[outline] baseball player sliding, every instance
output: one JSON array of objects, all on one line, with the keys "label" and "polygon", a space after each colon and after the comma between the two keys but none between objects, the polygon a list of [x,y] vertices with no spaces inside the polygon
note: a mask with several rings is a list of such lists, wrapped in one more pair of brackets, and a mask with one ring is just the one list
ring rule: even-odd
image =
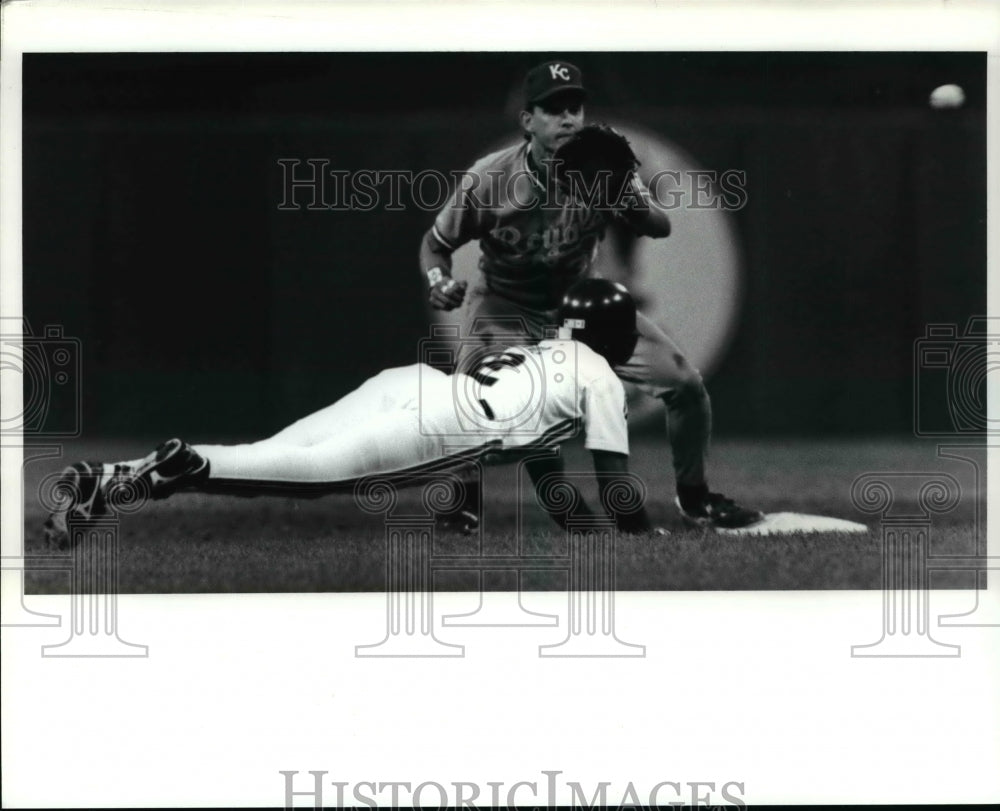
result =
[{"label": "baseball player sliding", "polygon": [[[432,474],[461,468],[489,456],[492,462],[523,458],[526,452],[557,445],[583,428],[586,446],[592,453],[602,504],[622,532],[649,532],[650,525],[639,494],[627,477],[628,442],[624,387],[610,367],[631,357],[637,340],[635,303],[625,287],[595,278],[571,286],[558,312],[562,336],[530,346],[516,346],[482,357],[477,369],[449,376],[423,363],[386,370],[328,407],[299,420],[270,438],[242,445],[189,445],[178,439],[169,440],[143,459],[113,463],[79,462],[65,469],[55,489],[61,506],[44,524],[48,544],[64,549],[70,542],[68,518],[84,521],[108,512],[118,494],[130,489],[158,500],[182,490],[247,495],[275,492],[305,496],[352,490],[361,479],[387,479],[399,486],[427,481]],[[530,470],[542,504],[559,525],[588,510],[574,485],[540,465]]]},{"label": "baseball player sliding", "polygon": [[[585,91],[580,70],[563,59],[540,64],[527,73],[519,121],[525,141],[482,158],[471,167],[422,240],[419,259],[429,285],[429,304],[439,310],[452,310],[466,302],[466,284],[451,278],[452,253],[467,241],[479,240],[482,284],[472,291],[465,314],[462,336],[487,346],[540,339],[563,295],[575,281],[588,276],[599,243],[612,220],[623,223],[637,235],[663,239],[672,229],[666,213],[655,205],[633,166],[618,162],[623,141],[584,127]],[[630,356],[613,365],[616,374],[665,402],[675,475],[678,506],[683,517],[696,525],[731,528],[744,527],[761,520],[763,515],[708,489],[704,463],[711,432],[711,404],[701,377],[670,338],[648,318],[638,314],[638,343]],[[561,181],[559,170],[567,160],[586,174],[587,164],[600,163],[600,155],[591,154],[580,164],[580,139],[586,134],[589,140],[609,142],[607,170],[574,187]]]}]

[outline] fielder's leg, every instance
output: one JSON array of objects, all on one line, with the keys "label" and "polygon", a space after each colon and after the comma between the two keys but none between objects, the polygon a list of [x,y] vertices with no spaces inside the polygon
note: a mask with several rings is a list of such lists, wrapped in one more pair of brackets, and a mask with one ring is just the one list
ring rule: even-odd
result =
[{"label": "fielder's leg", "polygon": [[637,317],[637,326],[640,336],[635,350],[629,362],[614,369],[620,378],[636,384],[645,392],[662,400],[667,408],[667,428],[673,456],[673,462],[678,488],[705,488],[705,461],[711,436],[712,417],[710,400],[700,374],[686,359],[678,346],[652,321],[640,313]]},{"label": "fielder's leg", "polygon": [[758,511],[745,509],[719,494],[710,492],[706,480],[705,461],[711,436],[712,416],[710,399],[700,374],[686,359],[677,344],[649,319],[640,313],[636,319],[640,338],[629,362],[614,369],[622,379],[635,383],[643,390],[663,401],[667,411],[667,429],[672,451],[677,493],[677,503],[683,517],[690,522],[703,526],[738,527],[754,523],[763,517]]}]

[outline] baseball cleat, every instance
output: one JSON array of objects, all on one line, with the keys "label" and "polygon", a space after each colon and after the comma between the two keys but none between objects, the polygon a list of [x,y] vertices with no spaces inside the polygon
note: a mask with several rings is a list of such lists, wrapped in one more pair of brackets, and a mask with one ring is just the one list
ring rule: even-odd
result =
[{"label": "baseball cleat", "polygon": [[139,463],[134,470],[134,475],[148,483],[150,496],[155,499],[162,499],[185,487],[193,485],[207,478],[209,466],[208,461],[193,450],[191,446],[177,438],[165,441]]},{"label": "baseball cleat", "polygon": [[86,521],[93,517],[104,515],[107,509],[106,492],[102,486],[106,467],[101,462],[77,462],[64,469],[53,490],[54,497],[60,504],[59,508],[51,513],[44,524],[45,541],[50,548],[65,549],[71,546],[67,522],[70,517]]},{"label": "baseball cleat", "polygon": [[50,514],[44,524],[45,543],[56,549],[67,549],[71,544],[67,520],[87,521],[128,505],[131,513],[144,498],[164,498],[207,477],[209,463],[179,438],[166,441],[136,465],[93,462],[77,462],[65,469],[54,487],[54,495],[60,506]]},{"label": "baseball cleat", "polygon": [[762,512],[745,508],[721,494],[709,492],[694,505],[683,506],[679,497],[674,499],[684,521],[692,525],[706,528],[719,528],[732,529],[748,527],[763,520],[765,516]]}]

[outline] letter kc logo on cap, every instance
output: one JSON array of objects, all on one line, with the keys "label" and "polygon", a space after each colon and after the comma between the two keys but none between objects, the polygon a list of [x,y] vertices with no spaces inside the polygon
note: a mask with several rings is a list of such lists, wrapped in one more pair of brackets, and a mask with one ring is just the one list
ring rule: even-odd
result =
[{"label": "letter kc logo on cap", "polygon": [[583,87],[581,73],[578,67],[569,62],[561,60],[555,60],[540,64],[528,72],[525,78],[523,99],[527,105],[543,100],[555,94],[570,90],[577,93],[581,101],[586,97],[586,92]]},{"label": "letter kc logo on cap", "polygon": [[567,68],[559,63],[554,63],[549,65],[550,73],[553,80],[558,78],[564,81],[569,81],[571,77]]}]

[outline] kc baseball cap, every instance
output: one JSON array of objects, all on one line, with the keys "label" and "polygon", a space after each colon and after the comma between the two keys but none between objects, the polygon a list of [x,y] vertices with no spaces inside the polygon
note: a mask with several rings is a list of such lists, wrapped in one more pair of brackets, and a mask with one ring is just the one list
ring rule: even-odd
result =
[{"label": "kc baseball cap", "polygon": [[526,105],[541,101],[557,93],[569,90],[578,92],[582,97],[586,98],[586,92],[582,83],[582,75],[580,69],[571,63],[561,60],[555,60],[538,65],[527,73],[524,84],[524,100]]}]

